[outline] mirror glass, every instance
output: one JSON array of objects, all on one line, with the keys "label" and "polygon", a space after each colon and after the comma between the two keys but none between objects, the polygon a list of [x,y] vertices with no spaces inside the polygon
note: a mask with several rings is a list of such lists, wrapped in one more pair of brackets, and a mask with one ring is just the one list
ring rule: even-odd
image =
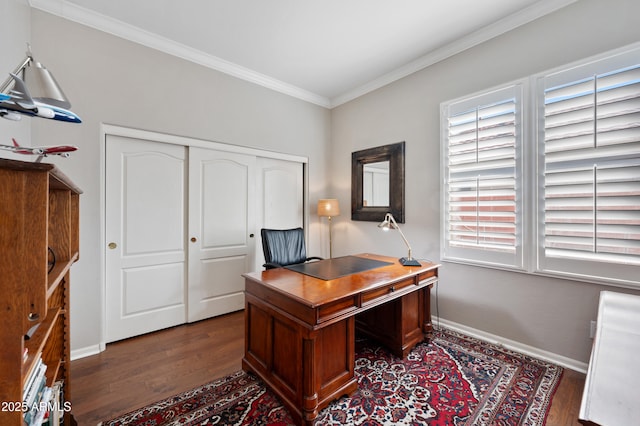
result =
[{"label": "mirror glass", "polygon": [[372,163],[364,164],[363,169],[363,206],[389,206],[389,161],[383,161]]}]

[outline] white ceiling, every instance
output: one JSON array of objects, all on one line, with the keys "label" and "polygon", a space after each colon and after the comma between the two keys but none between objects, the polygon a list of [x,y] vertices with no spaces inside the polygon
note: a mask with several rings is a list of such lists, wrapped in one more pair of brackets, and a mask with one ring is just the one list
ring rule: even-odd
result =
[{"label": "white ceiling", "polygon": [[391,82],[463,50],[563,7],[577,0],[181,0],[28,0],[31,6],[169,53],[326,107],[333,107]]}]

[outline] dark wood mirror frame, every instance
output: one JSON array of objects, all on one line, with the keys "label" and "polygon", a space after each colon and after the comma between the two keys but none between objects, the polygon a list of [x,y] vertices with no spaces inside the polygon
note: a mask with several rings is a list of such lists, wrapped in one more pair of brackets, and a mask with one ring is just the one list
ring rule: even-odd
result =
[{"label": "dark wood mirror frame", "polygon": [[[352,153],[351,204],[351,214],[352,220],[365,221],[383,221],[386,213],[391,213],[398,224],[404,222],[405,164],[405,141],[397,143],[358,151]],[[363,169],[365,164],[373,163],[389,161],[389,206],[364,206],[363,199],[363,185],[364,177]]]}]

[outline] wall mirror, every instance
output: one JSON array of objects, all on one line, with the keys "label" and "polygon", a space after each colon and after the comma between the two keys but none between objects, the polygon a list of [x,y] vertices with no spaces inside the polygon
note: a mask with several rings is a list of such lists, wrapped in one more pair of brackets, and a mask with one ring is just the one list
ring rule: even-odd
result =
[{"label": "wall mirror", "polygon": [[404,156],[405,142],[398,143],[352,152],[352,178],[351,182],[352,188],[352,220],[382,222],[386,213],[391,212],[398,223],[404,223],[404,168],[405,160]]}]

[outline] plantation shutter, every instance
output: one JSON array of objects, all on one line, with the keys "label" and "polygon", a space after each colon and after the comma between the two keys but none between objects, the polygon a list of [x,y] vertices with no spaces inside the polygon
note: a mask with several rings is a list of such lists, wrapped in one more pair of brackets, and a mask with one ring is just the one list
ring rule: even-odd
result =
[{"label": "plantation shutter", "polygon": [[511,86],[504,89],[456,102],[446,106],[443,113],[444,128],[446,128],[445,155],[444,159],[446,191],[445,199],[444,256],[450,259],[454,258],[520,268],[521,262],[516,260],[520,254],[520,200],[518,179],[521,175],[519,163],[520,154],[521,86]]},{"label": "plantation shutter", "polygon": [[548,79],[544,91],[543,136],[544,168],[542,178],[544,212],[540,226],[542,269],[609,277],[616,279],[637,281],[638,269],[623,269],[640,265],[640,65],[631,65],[614,71],[595,73],[575,80],[561,74]]}]

